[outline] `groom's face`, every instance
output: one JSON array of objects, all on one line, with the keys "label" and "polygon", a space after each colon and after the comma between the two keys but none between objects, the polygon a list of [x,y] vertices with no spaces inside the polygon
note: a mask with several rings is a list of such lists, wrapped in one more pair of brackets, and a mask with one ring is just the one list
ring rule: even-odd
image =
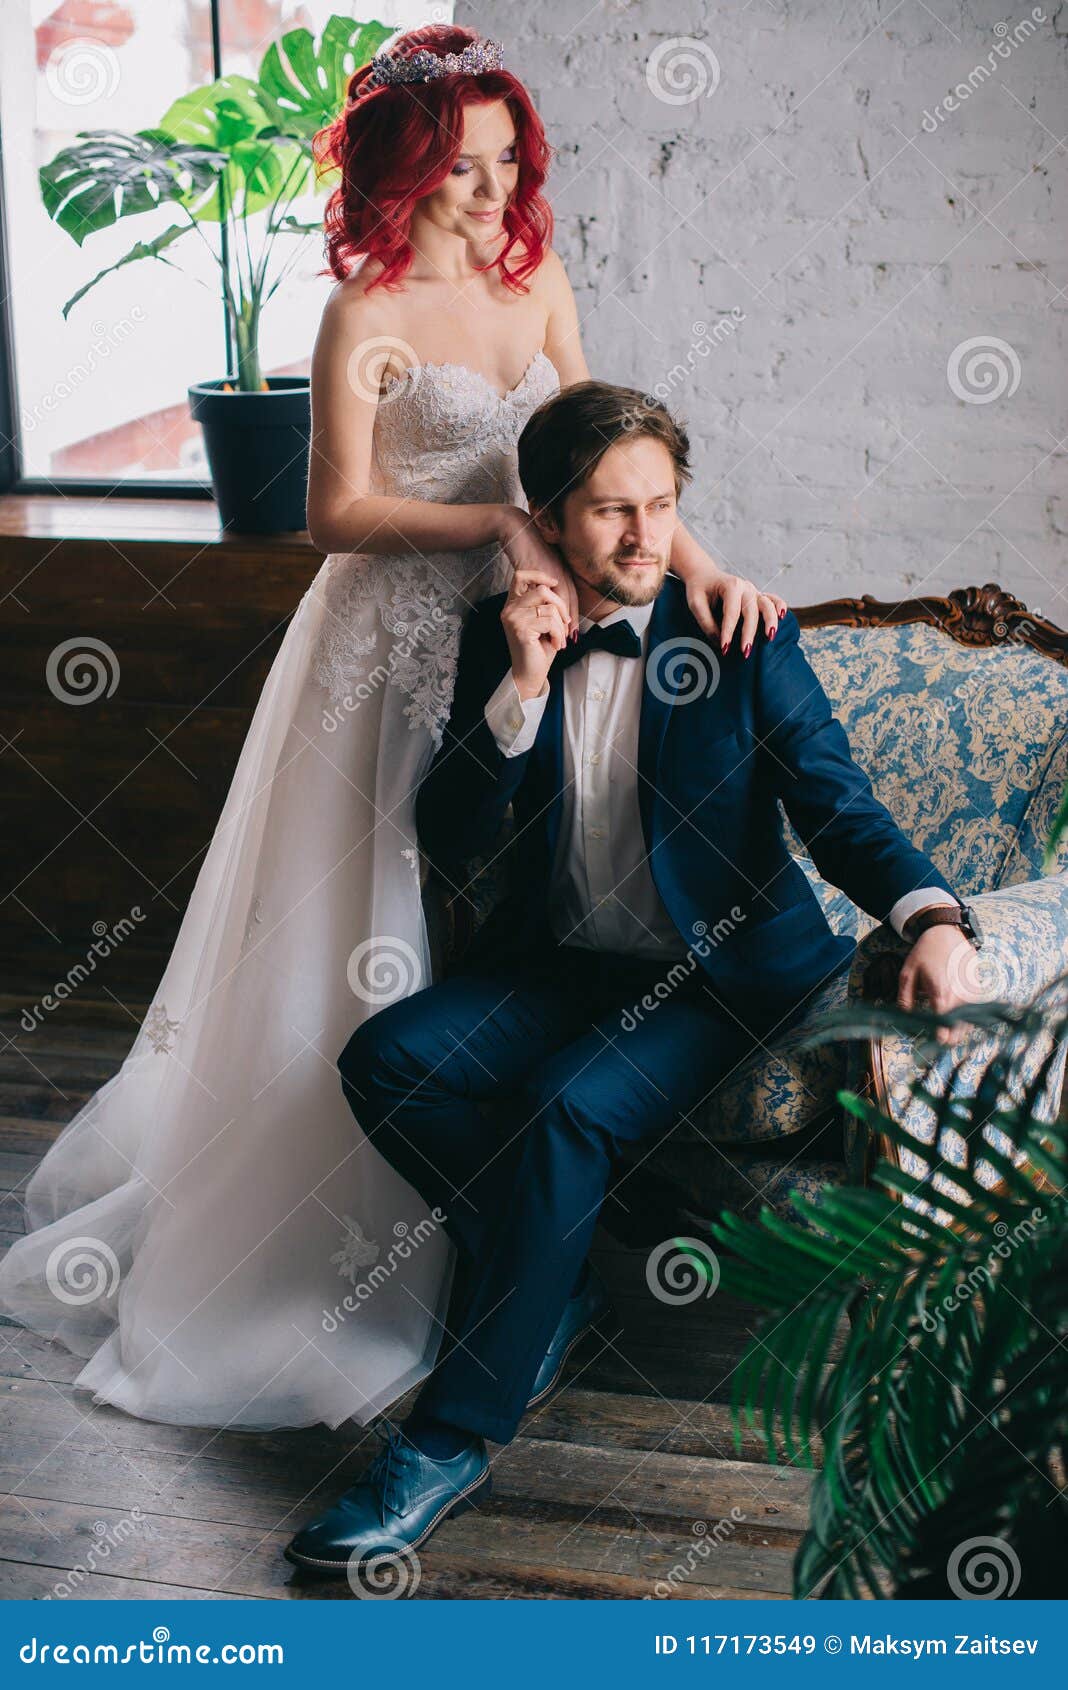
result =
[{"label": "groom's face", "polygon": [[673,535],[678,522],[673,459],[662,442],[647,436],[626,436],[609,447],[585,482],[568,493],[559,525],[546,513],[535,513],[542,536],[561,552],[578,584],[581,611],[589,615],[606,615],[619,605],[637,606],[651,602],[658,595],[667,572]]}]

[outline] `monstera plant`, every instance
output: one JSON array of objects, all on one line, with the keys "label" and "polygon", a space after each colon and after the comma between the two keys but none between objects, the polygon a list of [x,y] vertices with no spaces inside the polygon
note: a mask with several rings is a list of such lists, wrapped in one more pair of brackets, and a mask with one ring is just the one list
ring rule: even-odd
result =
[{"label": "monstera plant", "polygon": [[[39,172],[43,203],[50,217],[79,244],[118,221],[167,208],[171,224],[101,270],[65,302],[64,317],[104,278],[131,264],[154,261],[174,266],[180,242],[202,241],[218,263],[235,364],[228,377],[190,387],[192,413],[204,424],[207,451],[225,528],[303,528],[309,424],[308,384],[306,378],[263,378],[258,342],[262,313],[309,237],[322,232],[322,220],[302,221],[291,207],[317,185],[312,138],[343,109],[349,78],[395,31],[376,21],[362,24],[335,14],[316,40],[307,29],[293,29],[267,49],[255,78],[227,75],[176,99],[153,127],[132,132],[84,131]],[[271,267],[277,243],[283,236],[298,243],[281,266]],[[225,232],[225,240],[209,238],[214,227]]]}]

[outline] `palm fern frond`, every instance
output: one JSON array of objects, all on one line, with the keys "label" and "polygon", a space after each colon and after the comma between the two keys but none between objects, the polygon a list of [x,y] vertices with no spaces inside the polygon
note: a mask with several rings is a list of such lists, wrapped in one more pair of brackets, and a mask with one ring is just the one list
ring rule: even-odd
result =
[{"label": "palm fern frond", "polygon": [[[735,1374],[733,1407],[738,1442],[747,1426],[762,1435],[769,1458],[815,1467],[817,1446],[824,1454],[813,1492],[810,1526],[794,1562],[794,1596],[856,1597],[951,1593],[969,1570],[956,1552],[971,1539],[997,1539],[1020,1594],[1037,1593],[1050,1565],[1045,1547],[1068,1524],[1064,1463],[1068,1440],[1068,1126],[1040,1119],[1040,1107],[1068,1033],[1067,974],[1025,1006],[968,1006],[992,1049],[970,1086],[964,1079],[970,1048],[933,1046],[936,1062],[909,1090],[931,1113],[927,1143],[852,1091],[839,1092],[840,1101],[910,1167],[880,1160],[870,1188],[828,1187],[817,1198],[793,1198],[802,1227],[765,1209],[756,1222],[725,1212],[711,1230],[724,1251],[722,1284],[767,1313]],[[826,1021],[923,1037],[963,1016],[852,1005]]]}]

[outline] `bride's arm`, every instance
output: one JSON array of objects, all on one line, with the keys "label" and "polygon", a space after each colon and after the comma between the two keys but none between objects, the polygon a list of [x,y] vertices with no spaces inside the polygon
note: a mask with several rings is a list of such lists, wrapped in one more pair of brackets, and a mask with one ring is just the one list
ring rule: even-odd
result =
[{"label": "bride's arm", "polygon": [[[741,620],[741,647],[751,646],[761,621],[769,638],[787,609],[786,601],[773,593],[759,591],[749,579],[723,571],[679,522],[675,532],[670,559],[671,569],[686,583],[689,606],[701,628],[727,648]],[[561,387],[590,378],[582,349],[576,301],[560,256],[549,250],[538,273],[545,287],[549,313],[545,349],[558,371]]]},{"label": "bride's arm", "polygon": [[512,505],[448,503],[369,493],[372,442],[379,387],[390,346],[399,349],[392,362],[396,370],[412,360],[404,355],[404,339],[386,329],[381,305],[343,282],[332,292],[325,306],[312,358],[311,381],[311,438],[306,521],[312,543],[323,552],[391,554],[460,551],[510,542],[525,513]]}]

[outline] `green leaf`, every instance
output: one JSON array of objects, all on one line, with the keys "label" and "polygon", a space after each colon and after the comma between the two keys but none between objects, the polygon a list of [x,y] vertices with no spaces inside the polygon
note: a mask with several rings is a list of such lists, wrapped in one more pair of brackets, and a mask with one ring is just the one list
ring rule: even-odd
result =
[{"label": "green leaf", "polygon": [[65,148],[39,172],[42,201],[49,216],[81,245],[89,234],[118,222],[119,218],[152,211],[169,202],[192,202],[213,191],[226,162],[226,155],[211,147],[179,143],[158,128],[129,135],[113,131],[80,131],[81,146]]},{"label": "green leaf", "polygon": [[285,33],[280,43],[270,45],[258,70],[260,88],[273,100],[281,133],[307,140],[337,117],[344,105],[350,76],[373,57],[380,47],[396,30],[377,21],[362,24],[337,14],[327,22],[317,45],[308,29],[301,28]]}]

